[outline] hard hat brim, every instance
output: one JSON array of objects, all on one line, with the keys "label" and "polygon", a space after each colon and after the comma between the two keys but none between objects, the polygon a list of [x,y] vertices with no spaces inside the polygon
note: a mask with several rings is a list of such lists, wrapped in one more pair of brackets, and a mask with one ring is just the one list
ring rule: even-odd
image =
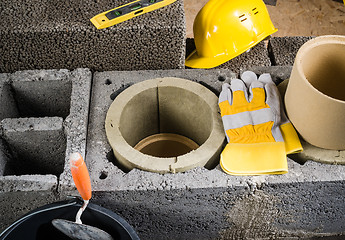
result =
[{"label": "hard hat brim", "polygon": [[186,58],[185,62],[185,66],[193,68],[200,68],[207,69],[216,67],[238,56],[246,51],[256,45],[270,35],[276,32],[278,29],[274,28],[269,32],[265,33],[258,36],[256,41],[254,41],[250,44],[241,49],[238,50],[238,51],[231,54],[221,54],[211,57],[203,57],[199,56],[196,49]]},{"label": "hard hat brim", "polygon": [[224,63],[231,59],[228,55],[224,54],[220,55],[210,58],[204,57],[200,57],[197,52],[197,50],[195,50],[186,58],[185,65],[185,66],[193,68],[206,68],[206,69],[215,67]]}]

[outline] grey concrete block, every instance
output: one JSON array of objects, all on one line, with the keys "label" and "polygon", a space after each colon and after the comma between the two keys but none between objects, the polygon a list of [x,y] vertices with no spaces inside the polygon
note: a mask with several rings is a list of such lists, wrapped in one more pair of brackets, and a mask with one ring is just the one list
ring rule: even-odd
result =
[{"label": "grey concrete block", "polygon": [[308,37],[297,36],[293,37],[274,37],[269,40],[268,48],[272,61],[272,65],[276,65],[280,66],[287,65],[291,65],[291,67],[294,63],[295,57],[299,49],[304,43],[313,38],[314,37]]},{"label": "grey concrete block", "polygon": [[254,66],[270,66],[272,65],[269,57],[267,47],[266,48],[267,43],[264,41],[262,41],[250,49],[249,52],[245,52],[240,55],[217,67],[217,68],[221,68],[228,69],[230,70],[238,73],[241,68],[248,68]]},{"label": "grey concrete block", "polygon": [[97,1],[89,0],[81,2],[76,0],[65,2],[52,2],[48,0],[25,2],[20,0],[10,1],[5,0],[0,2],[0,16],[2,20],[0,24],[0,72],[13,72],[18,70],[39,69],[73,69],[84,67],[99,71],[110,70],[168,69],[183,68],[185,51],[185,21],[183,1],[179,0],[167,6],[131,19],[108,28],[99,30],[89,21],[94,16],[105,11],[112,9],[128,2],[122,0],[114,1],[107,0],[103,1]]},{"label": "grey concrete block", "polygon": [[64,176],[71,180],[68,161],[70,153],[77,151],[85,156],[88,114],[91,86],[91,71],[87,69],[77,69],[73,71],[63,70],[37,70],[16,72],[7,75],[6,79],[1,82],[2,90],[0,97],[0,102],[10,102],[1,108],[0,137],[0,196],[1,230],[15,219],[28,211],[59,199],[57,192],[59,178]]},{"label": "grey concrete block", "polygon": [[[6,123],[2,128],[8,132],[11,128],[26,132],[30,132],[30,122],[40,122],[39,129],[45,129],[43,122],[50,131],[64,129],[66,140],[66,153],[63,173],[59,176],[50,174],[42,175],[10,175],[0,176],[0,229],[6,227],[16,218],[30,210],[71,194],[78,195],[71,180],[68,164],[68,154],[74,151],[80,151],[84,157],[92,179],[93,195],[91,201],[117,213],[129,222],[143,239],[309,239],[314,238],[344,236],[345,218],[343,197],[345,193],[345,165],[328,165],[308,160],[302,165],[288,158],[289,173],[282,175],[244,176],[233,176],[225,174],[219,165],[212,169],[196,168],[183,173],[171,174],[162,174],[147,172],[136,169],[126,172],[121,169],[113,155],[106,138],[104,126],[106,112],[112,102],[121,91],[135,83],[154,78],[171,77],[183,78],[198,82],[206,86],[218,96],[222,84],[236,77],[235,73],[224,69],[202,70],[189,69],[183,70],[129,71],[99,72],[94,74],[88,127],[84,117],[88,115],[90,93],[91,73],[83,68],[72,72],[64,70],[32,71],[35,81],[39,81],[39,75],[45,75],[44,79],[54,79],[54,75],[61,80],[61,74],[72,82],[69,116],[48,117],[6,118],[1,122]],[[256,67],[249,68],[257,73],[267,72],[272,74],[273,79],[281,80],[289,75],[289,67]],[[12,149],[5,142],[0,149]],[[18,78],[11,78],[14,82],[23,79],[18,72]],[[85,145],[86,128],[88,128],[87,145]],[[3,150],[5,156],[9,155]]]},{"label": "grey concrete block", "polygon": [[5,173],[9,167],[8,163],[10,162],[10,158],[11,154],[10,154],[8,146],[6,142],[1,138],[0,139],[0,176],[6,175],[5,174]]},{"label": "grey concrete block", "polygon": [[[341,235],[344,234],[345,225],[343,196],[345,192],[345,166],[335,165],[326,165],[310,161],[302,165],[288,158],[289,173],[284,175],[248,176],[231,176],[224,173],[219,165],[213,169],[196,168],[184,173],[170,174],[157,174],[134,169],[129,172],[122,171],[113,155],[106,139],[104,127],[105,115],[113,99],[125,88],[137,82],[158,77],[178,77],[200,82],[210,86],[218,96],[222,82],[230,81],[235,75],[231,71],[214,69],[215,70],[187,70],[120,72],[103,72],[95,74],[93,83],[88,131],[88,140],[86,162],[90,171],[94,193],[92,201],[120,214],[134,227],[142,239],[295,239]],[[275,79],[284,78],[289,74],[287,68],[267,67],[266,69],[253,67],[258,74],[262,71],[271,73]],[[60,187],[62,197],[71,193],[69,188]]]}]

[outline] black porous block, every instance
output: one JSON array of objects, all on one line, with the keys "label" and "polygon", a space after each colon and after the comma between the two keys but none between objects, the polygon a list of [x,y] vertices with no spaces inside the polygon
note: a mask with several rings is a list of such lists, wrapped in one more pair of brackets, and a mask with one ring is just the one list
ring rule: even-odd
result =
[{"label": "black porous block", "polygon": [[34,1],[12,0],[2,0],[0,4],[0,72],[9,73],[19,70],[42,69],[64,69],[89,68],[94,71],[119,70],[179,69],[184,67],[185,45],[185,21],[183,1],[179,0],[162,8],[138,16],[108,28],[98,30],[89,20],[96,15],[129,2],[121,0],[112,1],[108,0],[84,0],[58,1],[42,0]]}]

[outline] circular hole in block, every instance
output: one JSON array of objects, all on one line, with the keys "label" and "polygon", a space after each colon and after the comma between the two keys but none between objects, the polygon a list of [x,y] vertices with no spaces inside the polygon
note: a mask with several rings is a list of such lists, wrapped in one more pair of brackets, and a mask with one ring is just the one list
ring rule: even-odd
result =
[{"label": "circular hole in block", "polygon": [[100,174],[99,178],[102,180],[106,179],[108,176],[108,172],[104,171],[103,170]]},{"label": "circular hole in block", "polygon": [[112,84],[112,81],[110,79],[106,79],[105,84],[108,85]]},{"label": "circular hole in block", "polygon": [[164,133],[156,134],[150,136],[143,139],[137,144],[133,147],[137,150],[145,154],[157,157],[175,157],[186,154],[191,151],[196,149],[200,146],[192,140],[188,138],[181,135],[176,134]]},{"label": "circular hole in block", "polygon": [[149,80],[136,84],[122,92],[114,101],[108,111],[106,119],[106,132],[108,140],[113,149],[116,159],[126,167],[130,169],[134,167],[153,172],[173,172],[184,171],[199,166],[213,166],[219,160],[217,155],[225,139],[220,116],[217,111],[217,96],[202,85],[191,81],[175,78],[164,78]]},{"label": "circular hole in block", "polygon": [[218,75],[218,80],[222,82],[226,80],[226,77],[221,75],[219,77]]}]

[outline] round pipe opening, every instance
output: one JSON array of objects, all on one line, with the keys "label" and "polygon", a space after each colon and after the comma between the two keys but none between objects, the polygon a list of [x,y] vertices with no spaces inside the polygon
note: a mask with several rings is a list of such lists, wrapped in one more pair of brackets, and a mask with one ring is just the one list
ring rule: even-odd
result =
[{"label": "round pipe opening", "polygon": [[122,135],[129,145],[142,153],[157,157],[178,157],[196,149],[206,141],[210,134],[212,129],[212,112],[210,108],[207,104],[201,97],[187,89],[171,86],[167,86],[155,91],[149,89],[133,96],[130,102],[125,105],[120,118],[119,128]]},{"label": "round pipe opening", "polygon": [[218,112],[218,99],[215,94],[200,84],[187,80],[176,78],[162,78],[149,80],[133,85],[118,95],[108,110],[105,127],[108,140],[113,149],[115,157],[124,168],[130,170],[135,167],[144,170],[163,173],[184,171],[198,166],[210,168],[214,167],[219,160],[219,154],[225,139],[220,116]]},{"label": "round pipe opening", "polygon": [[188,153],[193,150],[195,150],[200,146],[192,140],[188,138],[178,134],[164,133],[155,134],[145,138],[135,145],[134,149],[135,149],[145,154],[157,157],[169,158],[170,157],[177,157]]},{"label": "round pipe opening", "polygon": [[328,96],[332,98],[340,100],[345,102],[345,45],[343,44],[326,43],[321,45],[317,45],[304,53],[301,57],[301,68],[304,73],[305,77],[311,85],[319,91]]}]

